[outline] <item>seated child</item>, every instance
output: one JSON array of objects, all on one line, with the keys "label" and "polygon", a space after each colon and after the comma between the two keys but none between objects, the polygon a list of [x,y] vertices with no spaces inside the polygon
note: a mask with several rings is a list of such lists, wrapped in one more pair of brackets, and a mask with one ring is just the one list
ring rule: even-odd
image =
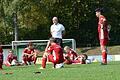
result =
[{"label": "seated child", "polygon": [[81,54],[79,55],[69,47],[67,45],[66,47],[65,45],[64,50],[66,53],[67,54],[63,56],[65,56],[64,64],[86,64],[87,61],[88,63],[88,58],[87,60],[88,56],[85,54]]},{"label": "seated child", "polygon": [[69,46],[65,46],[64,49],[64,50],[66,53],[64,56],[65,59],[64,64],[72,64],[72,60],[73,62],[78,55],[75,51],[72,50]]},{"label": "seated child", "polygon": [[31,65],[32,61],[35,65],[37,58],[37,54],[40,52],[38,50],[33,48],[31,41],[26,48],[25,48],[23,52],[23,57],[22,55],[23,59],[23,63],[26,65],[29,65],[27,64]]},{"label": "seated child", "polygon": [[10,50],[8,51],[7,60],[5,64],[6,66],[10,66],[15,65],[15,64],[17,61],[17,56],[14,55],[12,50]]}]

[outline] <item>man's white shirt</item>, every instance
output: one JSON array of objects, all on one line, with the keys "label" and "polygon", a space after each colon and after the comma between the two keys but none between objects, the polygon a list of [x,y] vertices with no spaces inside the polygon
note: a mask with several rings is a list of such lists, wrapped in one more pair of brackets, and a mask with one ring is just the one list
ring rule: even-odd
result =
[{"label": "man's white shirt", "polygon": [[52,37],[57,38],[61,38],[62,40],[62,31],[66,30],[65,29],[63,25],[58,23],[58,24],[55,25],[55,24],[52,25],[50,30],[51,30]]}]

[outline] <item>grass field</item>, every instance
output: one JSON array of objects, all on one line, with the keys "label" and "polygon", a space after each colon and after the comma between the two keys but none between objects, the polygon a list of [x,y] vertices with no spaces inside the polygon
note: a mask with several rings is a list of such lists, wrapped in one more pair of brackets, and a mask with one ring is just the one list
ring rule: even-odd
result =
[{"label": "grass field", "polygon": [[[27,66],[19,66],[7,67],[3,66],[4,68],[4,70],[1,70],[0,73],[0,80],[120,80],[120,62],[109,62],[108,65],[100,65],[100,63],[96,63],[81,65],[65,65],[65,67],[61,69],[53,69],[51,64],[47,65],[47,68],[43,70],[41,70],[39,69],[40,65],[33,66],[35,65]],[[33,72],[42,72],[40,73],[36,74]],[[9,74],[11,71],[12,73],[13,74]],[[5,73],[9,73],[7,74],[3,74]]]}]

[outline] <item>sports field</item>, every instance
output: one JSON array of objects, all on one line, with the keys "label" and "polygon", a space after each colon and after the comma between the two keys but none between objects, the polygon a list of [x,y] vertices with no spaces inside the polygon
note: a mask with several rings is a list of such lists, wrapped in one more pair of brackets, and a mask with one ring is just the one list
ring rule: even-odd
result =
[{"label": "sports field", "polygon": [[[47,68],[43,70],[41,70],[39,69],[40,65],[33,66],[35,65],[27,66],[17,66],[7,67],[3,66],[4,68],[4,70],[0,71],[0,80],[120,80],[120,62],[109,62],[108,65],[100,65],[100,63],[96,63],[80,65],[81,64],[77,65],[65,65],[65,67],[61,69],[53,69],[51,64],[47,65]],[[34,72],[38,72],[39,73],[34,73]]]}]

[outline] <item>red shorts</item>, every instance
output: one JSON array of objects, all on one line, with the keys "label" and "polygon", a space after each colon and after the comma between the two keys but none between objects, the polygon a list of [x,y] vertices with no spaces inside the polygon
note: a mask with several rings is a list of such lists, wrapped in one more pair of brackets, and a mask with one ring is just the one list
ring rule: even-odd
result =
[{"label": "red shorts", "polygon": [[32,55],[31,57],[25,56],[23,56],[23,61],[28,61],[29,62],[34,61],[32,59]]},{"label": "red shorts", "polygon": [[108,42],[108,39],[100,39],[100,46],[106,46]]},{"label": "red shorts", "polygon": [[63,59],[57,56],[56,57],[58,58],[54,59],[54,56],[51,54],[49,54],[48,57],[48,61],[54,63],[54,64],[58,64],[63,62]]}]

